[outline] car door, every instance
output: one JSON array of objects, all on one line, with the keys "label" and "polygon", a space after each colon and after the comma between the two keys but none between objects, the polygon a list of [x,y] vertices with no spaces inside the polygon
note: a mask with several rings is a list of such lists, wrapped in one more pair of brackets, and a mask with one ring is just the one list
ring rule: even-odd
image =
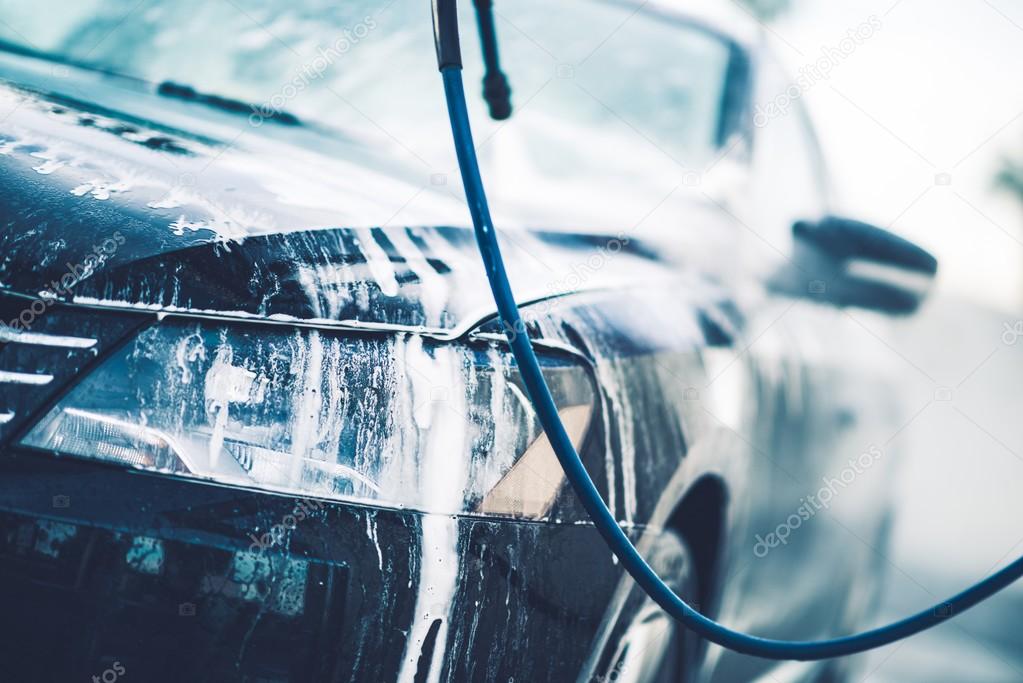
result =
[{"label": "car door", "polygon": [[[752,498],[748,527],[736,529],[728,548],[727,572],[717,578],[723,583],[720,616],[730,626],[766,637],[801,640],[838,636],[860,626],[878,591],[874,567],[880,556],[887,515],[887,498],[886,441],[894,432],[896,393],[892,390],[889,357],[877,352],[879,331],[886,323],[882,316],[861,310],[841,310],[825,300],[829,282],[806,276],[799,291],[777,295],[770,286],[772,272],[799,267],[793,261],[792,225],[799,220],[813,220],[831,212],[832,202],[820,153],[802,103],[779,68],[763,55],[757,73],[750,188],[745,202],[734,208],[734,219],[742,223],[751,256],[747,272],[758,283],[743,309],[747,314],[741,338],[710,373],[712,391],[732,384],[744,393],[745,409],[735,428],[749,457],[751,482],[744,493]],[[710,648],[708,681],[754,680],[771,672],[782,680],[810,680],[821,666],[813,663],[783,665]],[[764,108],[779,98],[787,98],[785,107]]]}]

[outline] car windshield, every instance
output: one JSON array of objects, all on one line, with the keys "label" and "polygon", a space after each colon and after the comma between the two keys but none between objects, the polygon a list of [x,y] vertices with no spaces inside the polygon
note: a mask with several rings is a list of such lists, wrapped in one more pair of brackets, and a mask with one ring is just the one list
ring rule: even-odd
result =
[{"label": "car windshield", "polygon": [[[580,217],[583,202],[590,217],[624,206],[650,207],[652,197],[662,197],[688,173],[697,173],[715,158],[724,144],[725,86],[733,54],[728,43],[710,32],[630,4],[592,0],[519,0],[495,5],[501,59],[512,86],[515,112],[509,122],[490,121],[481,94],[482,65],[471,2],[460,3],[466,82],[476,139],[495,200],[526,215],[542,194],[548,201],[544,219],[551,221],[550,203],[562,205],[561,215]],[[0,0],[0,38],[19,47],[156,83],[171,82],[252,104],[251,120],[279,110],[361,140],[387,147],[438,183],[455,176],[449,129],[433,52],[430,6],[426,0],[379,0],[375,2],[248,0],[151,2],[132,0]]]}]

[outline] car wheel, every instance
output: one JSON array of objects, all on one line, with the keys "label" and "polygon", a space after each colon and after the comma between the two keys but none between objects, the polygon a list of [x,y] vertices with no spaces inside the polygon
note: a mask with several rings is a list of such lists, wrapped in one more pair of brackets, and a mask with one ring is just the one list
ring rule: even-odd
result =
[{"label": "car wheel", "polygon": [[[639,608],[631,611],[604,675],[596,680],[608,683],[684,683],[690,680],[697,658],[699,640],[680,625],[637,587],[631,597],[639,600]],[[669,531],[663,534],[647,557],[649,563],[677,594],[688,602],[694,603],[698,595],[697,573],[693,556],[685,540],[679,534]]]}]

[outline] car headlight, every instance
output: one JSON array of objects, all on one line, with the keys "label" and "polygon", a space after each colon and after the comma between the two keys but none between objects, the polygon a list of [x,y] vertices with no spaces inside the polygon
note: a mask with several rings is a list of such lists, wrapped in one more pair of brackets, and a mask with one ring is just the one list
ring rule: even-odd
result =
[{"label": "car headlight", "polygon": [[[417,335],[353,336],[265,325],[226,326],[166,319],[120,349],[74,387],[22,440],[22,445],[68,455],[113,461],[139,469],[315,497],[357,501],[447,514],[470,513],[545,518],[562,487],[563,474],[523,391],[511,356],[497,348],[431,342]],[[544,370],[578,446],[587,434],[595,402],[591,379],[579,365],[548,358]]]}]

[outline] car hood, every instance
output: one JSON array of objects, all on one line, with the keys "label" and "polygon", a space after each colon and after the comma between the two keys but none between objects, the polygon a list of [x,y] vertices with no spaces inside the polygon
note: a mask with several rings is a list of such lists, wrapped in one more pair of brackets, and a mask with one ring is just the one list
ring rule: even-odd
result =
[{"label": "car hood", "polygon": [[[3,55],[0,59],[0,106],[8,113],[0,124],[0,288],[30,296],[52,297],[78,304],[370,326],[397,326],[454,333],[494,314],[463,201],[434,176],[413,172],[365,145],[309,126],[267,121],[257,128],[244,116],[159,96],[152,85],[68,66],[55,68],[29,56]],[[584,289],[612,287],[672,273],[657,251],[633,239],[578,233],[508,230],[502,236],[510,276],[522,303]]]}]

